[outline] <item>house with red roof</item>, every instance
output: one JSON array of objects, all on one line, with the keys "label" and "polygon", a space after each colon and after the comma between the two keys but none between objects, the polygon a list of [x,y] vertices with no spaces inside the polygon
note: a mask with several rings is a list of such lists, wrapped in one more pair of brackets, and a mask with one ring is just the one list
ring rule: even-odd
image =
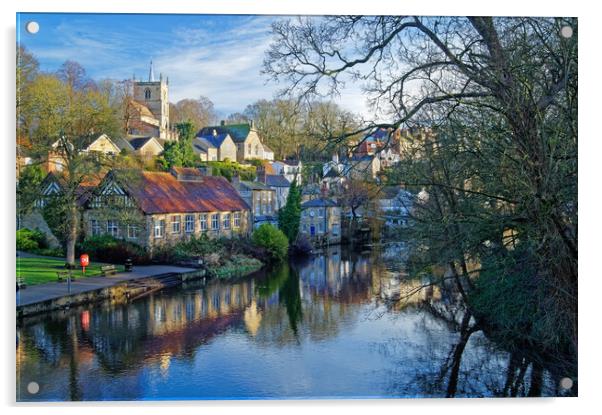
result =
[{"label": "house with red roof", "polygon": [[130,171],[122,171],[114,170],[109,172],[86,203],[83,221],[85,235],[97,235],[106,234],[136,243],[152,251],[156,247],[170,244],[206,234],[210,237],[232,237],[238,235],[248,235],[250,228],[250,207],[231,184],[224,177],[206,176],[197,168],[173,168],[170,172]]}]

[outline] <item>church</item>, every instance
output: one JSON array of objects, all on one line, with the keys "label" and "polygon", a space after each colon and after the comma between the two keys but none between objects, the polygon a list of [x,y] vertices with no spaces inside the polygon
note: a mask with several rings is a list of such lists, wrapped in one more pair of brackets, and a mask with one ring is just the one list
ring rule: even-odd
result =
[{"label": "church", "polygon": [[148,80],[144,81],[133,79],[133,96],[128,105],[127,112],[127,130],[128,136],[149,137],[155,137],[160,140],[169,141],[178,139],[177,133],[170,123],[168,94],[169,90],[169,78],[164,78],[160,73],[158,82],[155,79],[154,70],[152,61],[151,60],[149,71]]}]

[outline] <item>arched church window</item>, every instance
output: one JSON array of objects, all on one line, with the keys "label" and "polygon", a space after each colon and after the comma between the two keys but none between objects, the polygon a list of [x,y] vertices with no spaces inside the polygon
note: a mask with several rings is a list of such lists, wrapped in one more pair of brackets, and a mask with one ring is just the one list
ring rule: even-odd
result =
[{"label": "arched church window", "polygon": [[146,88],[145,91],[145,99],[148,100],[151,98],[151,90],[148,88]]}]

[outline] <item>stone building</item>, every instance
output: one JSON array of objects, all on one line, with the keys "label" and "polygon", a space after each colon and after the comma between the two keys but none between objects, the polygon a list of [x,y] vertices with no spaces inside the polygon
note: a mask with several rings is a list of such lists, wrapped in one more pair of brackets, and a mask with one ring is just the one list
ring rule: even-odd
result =
[{"label": "stone building", "polygon": [[147,135],[157,137],[164,140],[177,140],[177,133],[171,128],[169,114],[169,80],[160,74],[159,81],[155,81],[154,68],[151,60],[147,82],[133,79],[133,98],[129,104],[127,113],[128,117],[128,134],[139,135]]},{"label": "stone building", "polygon": [[296,180],[297,184],[300,185],[302,184],[302,162],[299,160],[286,160],[282,161],[277,161],[273,163],[273,167],[276,173],[279,174],[284,175],[288,181],[292,183],[292,182]]},{"label": "stone building", "polygon": [[219,133],[214,128],[208,135],[197,135],[192,144],[194,153],[199,157],[201,161],[224,161],[226,160],[237,161],[237,147],[231,137],[228,133]]},{"label": "stone building", "polygon": [[276,202],[276,194],[275,190],[263,183],[255,181],[241,181],[239,176],[235,175],[232,179],[232,184],[241,196],[251,208],[251,215],[253,227],[256,228],[265,223],[271,224],[277,227]]},{"label": "stone building", "polygon": [[250,208],[227,180],[222,177],[205,176],[196,168],[175,168],[170,172],[126,171],[111,171],[98,186],[93,196],[87,201],[84,216],[84,227],[86,235],[94,235],[107,234],[136,243],[152,251],[155,247],[170,244],[205,234],[211,237],[231,237],[237,235],[249,235]]},{"label": "stone building", "polygon": [[283,208],[286,203],[291,186],[291,182],[282,174],[268,174],[268,171],[274,172],[270,165],[267,163],[257,167],[257,181],[266,185],[274,190],[276,199],[275,208],[276,212]]},{"label": "stone building", "polygon": [[255,127],[254,122],[238,124],[227,124],[222,120],[219,126],[210,126],[202,128],[197,134],[197,137],[204,137],[212,135],[214,130],[219,135],[228,133],[236,145],[237,149],[237,154],[236,161],[241,162],[248,160],[255,159],[266,160],[273,159],[274,153],[269,149],[264,152],[264,146]]},{"label": "stone building", "polygon": [[310,239],[314,246],[321,246],[339,244],[341,241],[341,208],[333,200],[326,198],[317,198],[305,202],[301,204],[300,233]]}]

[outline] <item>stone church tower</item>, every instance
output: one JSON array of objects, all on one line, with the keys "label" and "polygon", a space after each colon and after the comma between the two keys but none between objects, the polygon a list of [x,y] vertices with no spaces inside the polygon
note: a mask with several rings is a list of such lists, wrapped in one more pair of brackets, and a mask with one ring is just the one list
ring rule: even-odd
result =
[{"label": "stone church tower", "polygon": [[159,134],[159,138],[170,140],[173,139],[173,133],[170,129],[169,114],[169,105],[168,96],[169,82],[168,78],[164,80],[161,73],[158,81],[155,80],[153,65],[151,60],[149,71],[148,81],[134,81],[134,100],[143,104],[150,110],[158,122]]}]

